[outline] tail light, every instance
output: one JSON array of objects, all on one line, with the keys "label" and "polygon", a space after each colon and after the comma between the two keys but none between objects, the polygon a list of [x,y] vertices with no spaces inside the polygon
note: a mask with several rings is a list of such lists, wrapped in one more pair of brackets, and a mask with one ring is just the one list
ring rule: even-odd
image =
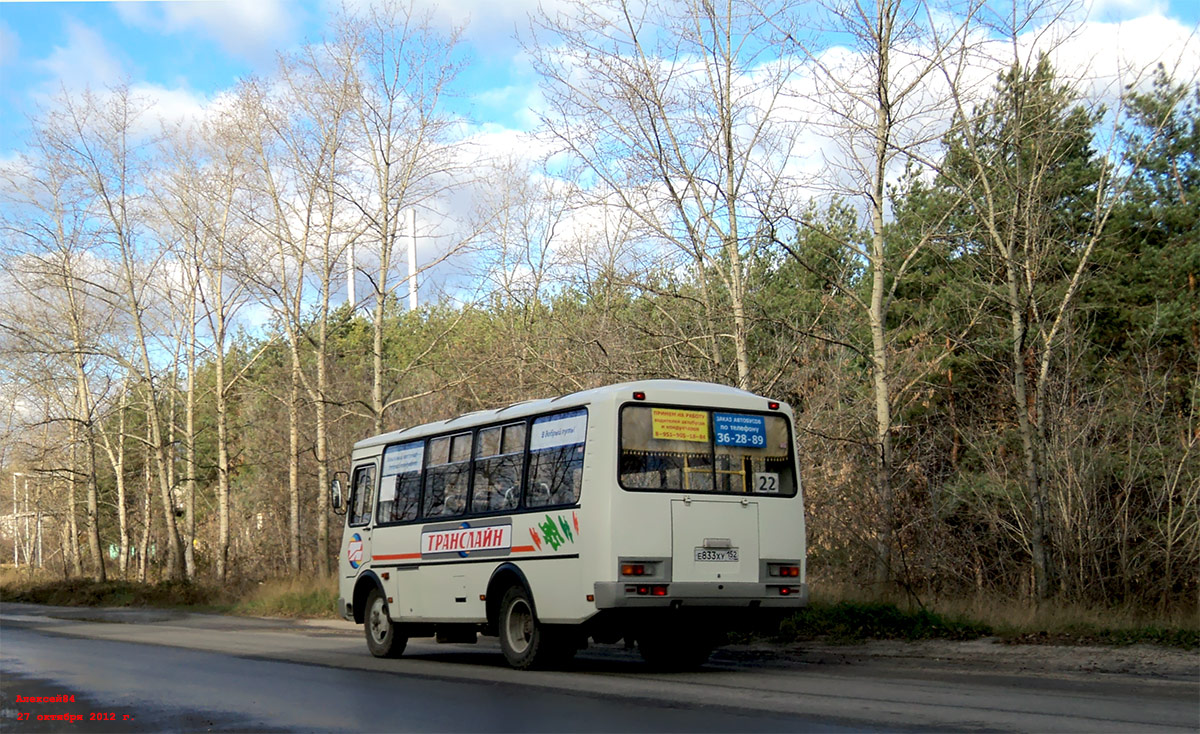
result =
[{"label": "tail light", "polygon": [[633,560],[621,562],[619,566],[619,573],[621,578],[625,579],[643,577],[656,577],[659,572],[659,566],[658,562]]},{"label": "tail light", "polygon": [[773,577],[798,578],[800,574],[800,570],[798,565],[784,564],[768,564],[768,574]]},{"label": "tail light", "polygon": [[658,596],[663,597],[668,596],[668,590],[669,586],[664,584],[657,585],[627,585],[625,588],[626,594],[644,596]]}]

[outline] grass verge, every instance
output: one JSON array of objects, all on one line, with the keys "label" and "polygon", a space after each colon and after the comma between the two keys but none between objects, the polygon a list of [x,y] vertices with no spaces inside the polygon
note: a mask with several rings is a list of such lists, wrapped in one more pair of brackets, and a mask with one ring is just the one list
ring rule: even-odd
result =
[{"label": "grass verge", "polygon": [[167,607],[210,608],[223,606],[216,591],[204,585],[177,581],[166,581],[155,583],[141,583],[134,581],[107,581],[102,583],[86,578],[52,579],[6,573],[0,576],[0,601],[33,603],[64,606]]},{"label": "grass verge", "polygon": [[277,616],[293,618],[337,618],[337,579],[299,578],[270,580],[256,586],[237,601],[231,611],[235,613],[257,616]]},{"label": "grass verge", "polygon": [[782,622],[779,636],[787,641],[814,640],[849,643],[873,639],[923,640],[928,639],[964,640],[991,637],[1013,644],[1123,645],[1150,644],[1193,650],[1200,647],[1200,616],[1195,609],[1178,609],[1163,613],[1131,606],[1104,608],[1062,603],[1028,604],[1019,600],[983,596],[967,599],[940,599],[917,606],[910,601],[876,600],[856,596],[854,588],[829,584],[829,595],[816,595],[808,607]]},{"label": "grass verge", "polygon": [[33,576],[8,570],[0,572],[0,601],[33,603],[63,606],[126,607],[152,607],[185,609],[189,611],[229,613],[253,616],[271,616],[297,618],[336,618],[337,579],[308,577],[273,580],[223,587],[196,582],[168,581],[141,583],[134,581],[112,580],[101,583],[90,579],[56,579],[44,576]]}]

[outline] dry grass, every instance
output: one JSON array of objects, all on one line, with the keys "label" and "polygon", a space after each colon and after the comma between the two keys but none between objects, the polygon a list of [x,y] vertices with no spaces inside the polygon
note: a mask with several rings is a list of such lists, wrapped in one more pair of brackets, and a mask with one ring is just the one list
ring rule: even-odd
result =
[{"label": "dry grass", "polygon": [[839,581],[813,580],[813,607],[859,606],[880,603],[890,604],[906,614],[930,613],[942,619],[967,622],[1007,641],[1018,642],[1121,644],[1153,643],[1193,649],[1200,646],[1200,611],[1195,607],[1164,610],[1148,609],[1130,605],[1105,607],[1059,602],[1030,603],[1026,600],[994,595],[983,595],[966,598],[915,597],[903,594],[876,595],[860,586]]},{"label": "dry grass", "polygon": [[260,616],[331,618],[336,616],[337,582],[335,577],[306,577],[268,580],[258,583],[227,584],[221,588],[213,584],[174,582],[140,583],[134,581],[110,580],[102,584],[90,579],[65,579],[34,570],[18,569],[0,566],[0,600],[68,606],[122,606],[185,607],[198,611],[211,611]]},{"label": "dry grass", "polygon": [[337,616],[336,604],[338,595],[337,580],[334,576],[327,577],[305,576],[305,577],[268,580],[250,588],[231,608],[234,613],[258,616],[276,616],[296,618],[333,618]]},{"label": "dry grass", "polygon": [[1066,632],[1082,628],[1104,628],[1117,630],[1153,627],[1188,629],[1200,629],[1200,620],[1195,609],[1175,609],[1164,612],[1127,606],[1100,608],[1068,603],[1050,602],[1037,605],[1008,598],[974,598],[963,600],[940,600],[935,603],[939,610],[966,615],[999,629],[1038,630],[1049,632]]},{"label": "dry grass", "polygon": [[51,583],[57,580],[61,580],[60,576],[56,577],[47,570],[24,566],[18,569],[10,563],[0,564],[0,588],[19,588],[39,583]]}]

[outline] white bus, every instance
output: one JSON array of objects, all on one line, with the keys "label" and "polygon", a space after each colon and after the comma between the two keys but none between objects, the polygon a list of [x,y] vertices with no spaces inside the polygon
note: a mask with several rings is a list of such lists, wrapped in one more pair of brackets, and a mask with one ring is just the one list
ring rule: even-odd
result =
[{"label": "white bus", "polygon": [[807,603],[804,512],[794,448],[793,415],[788,405],[726,386],[674,380],[650,380],[615,385],[483,411],[375,436],[355,444],[345,502],[340,478],[333,481],[334,510],[347,513],[339,565],[339,610],[346,619],[364,624],[369,651],[380,658],[400,656],[410,637],[436,636],[439,642],[475,642],[479,633],[498,637],[508,664],[520,669],[563,662],[588,642],[635,644],[648,662],[659,667],[695,667],[708,658],[718,637],[745,617],[782,616]]}]

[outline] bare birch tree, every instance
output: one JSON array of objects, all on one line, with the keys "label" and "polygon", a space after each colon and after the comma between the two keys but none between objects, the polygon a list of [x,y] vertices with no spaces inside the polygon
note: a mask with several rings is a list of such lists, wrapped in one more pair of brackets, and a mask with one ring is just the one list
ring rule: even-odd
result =
[{"label": "bare birch tree", "polygon": [[[387,0],[357,16],[343,17],[330,52],[355,93],[349,124],[353,132],[348,150],[355,175],[337,192],[364,218],[364,242],[374,249],[374,267],[368,274],[371,283],[373,330],[373,374],[369,408],[375,432],[383,432],[386,412],[407,398],[396,394],[400,381],[385,379],[392,366],[384,364],[384,319],[400,285],[415,287],[418,273],[408,273],[406,278],[395,279],[396,258],[406,235],[414,235],[411,223],[405,224],[405,212],[432,204],[449,187],[458,185],[453,174],[460,173],[452,138],[458,121],[444,109],[459,67],[454,55],[460,31],[441,34],[428,14],[420,15],[413,4]],[[442,260],[462,244],[439,256]],[[427,269],[436,264],[427,262],[421,268]]]},{"label": "bare birch tree", "polygon": [[[777,53],[799,19],[796,5],[786,0],[756,5],[687,0],[640,3],[611,0],[599,3],[572,2],[536,18],[530,46],[551,108],[542,121],[555,139],[595,177],[601,198],[614,197],[635,216],[644,239],[680,254],[699,277],[710,327],[708,337],[714,368],[721,373],[723,343],[732,344],[735,383],[746,389],[753,385],[745,270],[748,256],[761,243],[761,215],[785,196],[784,171],[792,156],[792,120],[781,108],[783,95],[800,67],[794,58]],[[718,313],[727,308],[732,315],[732,330],[723,330]]]},{"label": "bare birch tree", "polygon": [[[88,226],[82,180],[58,159],[58,151],[43,138],[40,148],[4,174],[20,216],[2,224],[12,251],[6,252],[5,263],[12,287],[3,302],[6,312],[0,322],[14,352],[41,355],[37,362],[48,371],[37,375],[47,396],[61,401],[63,414],[72,424],[71,462],[71,487],[81,478],[86,488],[87,541],[96,577],[103,582],[107,575],[101,548],[96,454],[101,406],[112,376],[104,371],[113,365],[106,355],[117,314],[106,298],[105,277]],[[44,123],[42,132],[50,131],[50,122]]]},{"label": "bare birch tree", "polygon": [[[100,440],[113,472],[118,526],[118,569],[122,578],[127,578],[130,546],[130,535],[128,511],[128,488],[125,469],[127,456],[126,429],[129,412],[129,380],[121,380],[117,404],[106,413],[100,431]],[[115,426],[113,416],[115,412]]]},{"label": "bare birch tree", "polygon": [[[237,128],[219,120],[201,127],[196,140],[177,139],[175,169],[165,184],[165,195],[160,200],[161,214],[174,225],[179,239],[185,242],[183,266],[185,289],[196,295],[188,300],[190,314],[199,304],[201,320],[206,325],[215,382],[213,392],[216,428],[218,531],[216,550],[216,577],[221,582],[229,576],[231,520],[230,495],[232,479],[230,417],[230,393],[254,360],[231,373],[228,357],[231,331],[240,308],[246,303],[246,251],[251,248],[250,231],[240,214],[248,165],[242,143],[236,139]],[[189,331],[188,350],[195,349],[196,336]]]},{"label": "bare birch tree", "polygon": [[[331,63],[329,47],[319,47],[280,62],[280,87],[274,95],[254,86],[244,89],[243,136],[253,161],[255,185],[267,213],[255,224],[272,246],[264,256],[269,264],[254,280],[266,304],[275,312],[286,334],[291,361],[288,403],[289,427],[289,562],[294,574],[301,569],[301,495],[299,475],[301,388],[314,406],[317,477],[316,503],[310,510],[317,520],[317,566],[322,576],[330,573],[328,500],[329,468],[329,382],[327,350],[331,307],[345,247],[356,237],[357,218],[348,218],[338,191],[345,183],[345,141],[352,97],[350,67]],[[302,349],[311,345],[316,376],[307,375],[302,364]]]},{"label": "bare birch tree", "polygon": [[115,262],[114,281],[120,285],[111,296],[120,302],[133,331],[133,355],[128,360],[147,392],[146,408],[166,534],[169,578],[183,577],[182,550],[175,518],[175,503],[171,483],[165,419],[161,412],[165,391],[151,354],[153,334],[147,321],[147,313],[155,296],[148,283],[161,255],[143,239],[140,211],[144,173],[144,132],[137,129],[146,108],[124,87],[117,87],[100,96],[89,91],[77,96],[62,95],[59,110],[53,114],[54,123],[46,128],[45,137],[63,163],[84,183],[89,214],[93,218],[96,234]]},{"label": "bare birch tree", "polygon": [[[841,290],[859,306],[870,335],[871,384],[874,413],[874,480],[878,512],[874,538],[875,582],[881,585],[891,581],[895,509],[893,418],[898,389],[895,356],[896,347],[888,332],[892,304],[909,266],[922,249],[940,235],[944,220],[925,222],[916,236],[901,242],[889,238],[889,195],[908,166],[927,166],[935,157],[952,107],[946,84],[960,85],[969,48],[967,34],[974,9],[973,2],[957,5],[958,14],[943,14],[934,4],[879,0],[869,3],[834,0],[820,4],[812,19],[814,31],[824,35],[791,39],[812,70],[812,82],[795,90],[807,111],[809,129],[818,132],[828,148],[812,186],[859,205],[867,242],[840,241],[841,247],[866,264],[869,293],[861,298],[853,287]],[[783,218],[828,235],[819,222],[786,212]],[[778,243],[815,273],[827,269],[824,263],[811,263],[785,242]],[[830,53],[828,35],[845,41],[849,53]]]}]

